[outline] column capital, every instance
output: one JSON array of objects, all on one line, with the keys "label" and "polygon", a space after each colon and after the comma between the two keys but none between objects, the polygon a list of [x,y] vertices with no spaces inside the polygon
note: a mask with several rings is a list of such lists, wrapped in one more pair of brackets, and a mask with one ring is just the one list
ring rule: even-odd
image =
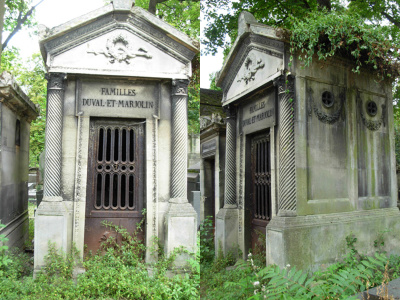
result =
[{"label": "column capital", "polygon": [[186,79],[173,79],[172,82],[172,95],[175,96],[187,96],[188,94],[188,86],[190,81]]},{"label": "column capital", "polygon": [[227,119],[232,119],[236,118],[237,110],[236,106],[232,104],[227,104],[229,105],[223,106],[223,111],[225,112]]},{"label": "column capital", "polygon": [[278,94],[290,93],[294,93],[294,82],[295,76],[291,74],[287,75],[282,75],[277,78],[274,80],[273,81],[274,86],[278,88]]},{"label": "column capital", "polygon": [[51,89],[60,90],[64,90],[65,86],[65,82],[67,78],[67,74],[65,73],[47,73],[45,76],[45,77],[48,82],[48,87],[46,87],[50,90]]}]

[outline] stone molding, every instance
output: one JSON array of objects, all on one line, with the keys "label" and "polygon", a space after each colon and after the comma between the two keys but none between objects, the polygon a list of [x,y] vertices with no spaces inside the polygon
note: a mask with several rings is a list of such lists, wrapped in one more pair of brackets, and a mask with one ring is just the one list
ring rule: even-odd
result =
[{"label": "stone molding", "polygon": [[30,123],[32,121],[38,117],[39,111],[39,107],[32,103],[29,98],[22,90],[17,83],[15,79],[11,74],[5,71],[0,75],[0,103],[2,103],[24,120]]},{"label": "stone molding", "polygon": [[383,208],[370,210],[356,211],[336,213],[324,214],[302,216],[290,217],[273,217],[267,228],[270,230],[294,229],[299,228],[321,226],[326,225],[330,226],[339,223],[353,223],[365,221],[370,220],[376,220],[376,218],[383,217],[387,218],[392,217],[399,217],[399,211],[397,207],[391,208]]},{"label": "stone molding", "polygon": [[46,129],[45,150],[45,171],[46,169],[44,180],[44,197],[56,197],[61,196],[61,178],[62,156],[62,143],[61,139],[62,135],[63,113],[63,109],[64,93],[66,74],[60,73],[51,73],[46,75],[48,82],[47,111]]},{"label": "stone molding", "polygon": [[278,101],[280,106],[279,115],[279,171],[278,194],[278,211],[296,211],[297,209],[296,189],[295,144],[295,117],[295,88],[294,90],[295,77],[291,75],[285,76],[281,75],[278,79],[274,81],[274,85],[278,87]]},{"label": "stone molding", "polygon": [[48,53],[52,54],[51,57],[58,55],[71,49],[77,46],[88,42],[98,37],[117,29],[123,29],[140,37],[140,38],[183,63],[187,63],[193,59],[195,52],[187,48],[171,38],[165,35],[165,33],[156,28],[146,21],[137,16],[131,16],[126,23],[117,23],[110,14],[73,31],[67,35],[50,41],[45,44],[45,48]]},{"label": "stone molding", "polygon": [[237,206],[236,195],[236,113],[237,115],[236,107],[232,104],[222,107],[226,113],[227,117],[226,122],[226,149],[225,158],[226,156],[225,165],[225,191],[224,208],[228,205],[232,205]]},{"label": "stone molding", "polygon": [[242,215],[241,210],[243,210],[244,206],[244,163],[245,159],[244,154],[244,137],[243,133],[241,133],[239,143],[240,141],[239,150],[240,151],[239,156],[240,161],[239,164],[240,171],[239,178],[239,201],[238,206],[239,210],[238,223],[238,227],[239,233],[242,233],[244,224]]},{"label": "stone molding", "polygon": [[171,94],[172,98],[172,141],[171,164],[171,197],[170,202],[174,202],[176,198],[184,198],[187,202],[187,184],[186,180],[187,172],[187,88],[190,80],[172,80],[172,90]]}]

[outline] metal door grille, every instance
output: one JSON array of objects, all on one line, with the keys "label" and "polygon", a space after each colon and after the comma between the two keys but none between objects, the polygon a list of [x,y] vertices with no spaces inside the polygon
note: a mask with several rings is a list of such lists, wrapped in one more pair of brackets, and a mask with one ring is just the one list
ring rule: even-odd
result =
[{"label": "metal door grille", "polygon": [[257,137],[252,140],[252,165],[253,197],[254,219],[270,221],[271,216],[271,191],[270,187],[271,183],[270,160],[270,143],[269,134],[264,134],[261,136]]},{"label": "metal door grille", "polygon": [[99,126],[96,130],[96,136],[95,138],[97,147],[95,155],[96,159],[96,164],[94,180],[95,192],[93,204],[96,210],[137,210],[138,194],[136,190],[138,185],[138,178],[136,170],[136,145],[138,132],[138,127],[131,127],[110,125],[108,126]]}]

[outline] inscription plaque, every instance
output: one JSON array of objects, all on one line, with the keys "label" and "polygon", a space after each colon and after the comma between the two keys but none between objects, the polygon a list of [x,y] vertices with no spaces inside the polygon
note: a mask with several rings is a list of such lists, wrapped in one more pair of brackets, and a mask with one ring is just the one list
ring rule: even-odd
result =
[{"label": "inscription plaque", "polygon": [[158,115],[159,87],[158,83],[134,82],[106,82],[78,81],[78,95],[76,103],[76,115],[86,115],[102,117],[110,116],[124,118],[151,118],[155,115]]},{"label": "inscription plaque", "polygon": [[256,99],[244,105],[242,111],[242,118],[240,126],[242,132],[246,133],[250,133],[258,130],[267,128],[275,125],[276,121],[275,96],[274,90],[268,93],[265,93]]}]

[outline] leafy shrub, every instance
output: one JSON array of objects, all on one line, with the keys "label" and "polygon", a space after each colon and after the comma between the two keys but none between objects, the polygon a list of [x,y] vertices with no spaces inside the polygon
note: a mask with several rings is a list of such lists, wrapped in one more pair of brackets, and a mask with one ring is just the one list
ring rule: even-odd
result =
[{"label": "leafy shrub", "polygon": [[[0,278],[4,276],[6,267],[11,263],[11,261],[8,255],[8,246],[4,244],[8,241],[8,237],[7,239],[4,234],[0,234]],[[0,229],[5,227],[6,226],[0,223]]]},{"label": "leafy shrub", "polygon": [[215,254],[214,239],[214,235],[213,233],[214,229],[213,225],[212,218],[213,217],[209,216],[208,217],[204,219],[202,223],[200,225],[199,235],[200,239],[200,262],[201,264],[210,263],[214,260]]},{"label": "leafy shrub", "polygon": [[360,18],[356,15],[343,14],[336,12],[332,12],[328,14],[324,11],[316,11],[309,14],[307,18],[298,19],[294,18],[290,27],[290,32],[287,32],[290,40],[290,49],[292,57],[299,53],[299,60],[304,60],[305,66],[309,66],[315,53],[320,60],[325,60],[330,57],[337,54],[354,61],[355,65],[352,72],[359,73],[361,65],[368,66],[375,70],[380,80],[389,77],[395,77],[399,75],[399,67],[395,62],[398,57],[398,47],[392,43],[389,33],[385,27],[376,26],[367,24]]}]

